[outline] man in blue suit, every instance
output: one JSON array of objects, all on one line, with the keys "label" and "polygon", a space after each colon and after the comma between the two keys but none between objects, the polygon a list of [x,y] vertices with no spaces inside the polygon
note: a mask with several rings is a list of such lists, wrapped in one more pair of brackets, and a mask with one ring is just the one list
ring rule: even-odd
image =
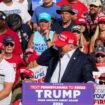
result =
[{"label": "man in blue suit", "polygon": [[67,82],[71,83],[75,83],[86,82],[84,83],[90,82],[94,82],[93,76],[92,73],[92,66],[90,62],[89,61],[89,57],[81,52],[77,46],[77,39],[76,35],[68,31],[69,32],[65,31],[61,33],[59,38],[58,40],[54,42],[55,46],[53,46],[48,49],[44,52],[42,54],[37,60],[37,63],[41,65],[48,66],[47,74],[46,75],[45,82],[57,83],[61,82],[63,83]]}]

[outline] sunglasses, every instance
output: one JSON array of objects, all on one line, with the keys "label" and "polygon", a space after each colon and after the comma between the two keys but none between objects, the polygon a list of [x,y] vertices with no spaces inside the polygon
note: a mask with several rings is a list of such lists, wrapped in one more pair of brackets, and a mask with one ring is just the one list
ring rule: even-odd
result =
[{"label": "sunglasses", "polygon": [[12,48],[14,45],[13,43],[5,43],[5,46],[9,46],[9,44]]},{"label": "sunglasses", "polygon": [[28,76],[23,73],[21,75],[21,79],[23,80],[26,79],[30,79],[34,77],[32,76]]},{"label": "sunglasses", "polygon": [[95,56],[97,57],[101,57],[101,58],[105,57],[105,55],[101,55],[99,54]]},{"label": "sunglasses", "polygon": [[0,54],[2,54],[2,49],[0,49]]},{"label": "sunglasses", "polygon": [[92,4],[91,3],[90,7],[94,7],[97,8],[99,6],[96,6]]},{"label": "sunglasses", "polygon": [[105,84],[105,81],[104,80],[100,80],[99,83],[100,84]]}]

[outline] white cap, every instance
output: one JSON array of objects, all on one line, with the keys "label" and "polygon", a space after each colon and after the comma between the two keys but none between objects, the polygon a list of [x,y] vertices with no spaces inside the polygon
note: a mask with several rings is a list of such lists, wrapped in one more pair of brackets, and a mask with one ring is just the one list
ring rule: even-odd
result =
[{"label": "white cap", "polygon": [[101,6],[102,5],[100,0],[89,0],[89,5],[93,4],[93,5],[97,6]]}]

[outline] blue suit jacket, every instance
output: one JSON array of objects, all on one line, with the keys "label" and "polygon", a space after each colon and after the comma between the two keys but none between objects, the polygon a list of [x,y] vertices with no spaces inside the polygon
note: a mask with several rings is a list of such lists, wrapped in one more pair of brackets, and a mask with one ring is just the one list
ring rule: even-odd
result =
[{"label": "blue suit jacket", "polygon": [[[94,81],[92,73],[93,69],[92,71],[92,66],[87,55],[86,55],[79,51],[81,50],[77,49],[76,50],[73,54],[67,66],[62,78],[61,77],[61,82],[68,82],[72,83],[83,82]],[[52,47],[43,52],[41,56],[38,58],[37,63],[41,65],[48,66],[47,74],[46,75],[45,82],[50,82],[51,77],[56,67],[60,57],[59,56],[59,51],[55,49]]]}]

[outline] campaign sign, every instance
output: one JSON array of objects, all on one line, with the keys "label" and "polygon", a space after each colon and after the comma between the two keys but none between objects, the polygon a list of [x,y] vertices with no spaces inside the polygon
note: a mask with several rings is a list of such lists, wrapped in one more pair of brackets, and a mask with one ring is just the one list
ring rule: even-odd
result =
[{"label": "campaign sign", "polygon": [[66,84],[61,83],[57,84],[49,83],[41,83],[27,82],[23,82],[23,90],[22,99],[23,105],[92,105],[94,104],[94,100],[93,93],[94,92],[93,85],[91,84],[68,84],[64,83]]},{"label": "campaign sign", "polygon": [[105,85],[97,85],[94,95],[94,105],[105,105]]}]

